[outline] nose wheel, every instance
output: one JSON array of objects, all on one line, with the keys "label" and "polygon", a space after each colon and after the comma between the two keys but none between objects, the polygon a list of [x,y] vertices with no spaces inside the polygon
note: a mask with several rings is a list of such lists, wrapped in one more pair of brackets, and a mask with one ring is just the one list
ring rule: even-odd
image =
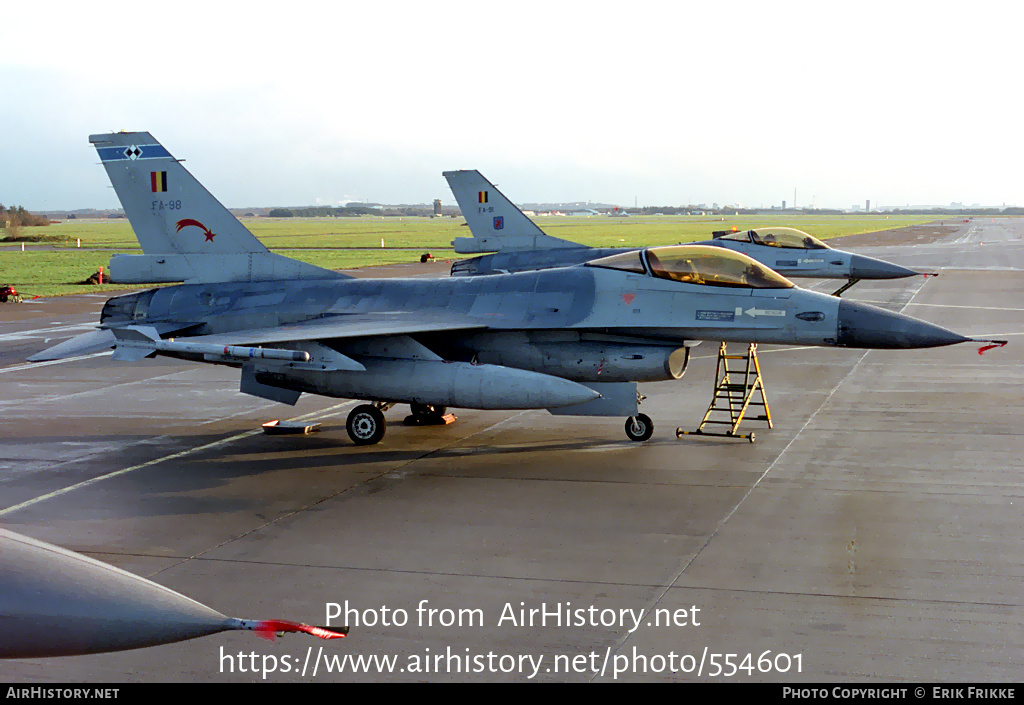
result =
[{"label": "nose wheel", "polygon": [[642,442],[648,440],[652,436],[654,429],[654,425],[649,416],[640,413],[635,416],[627,417],[625,424],[625,431],[627,436],[631,441],[638,442]]},{"label": "nose wheel", "polygon": [[353,443],[357,445],[372,445],[378,443],[384,437],[386,430],[386,421],[382,412],[378,407],[368,404],[364,404],[354,408],[347,417],[346,429]]}]

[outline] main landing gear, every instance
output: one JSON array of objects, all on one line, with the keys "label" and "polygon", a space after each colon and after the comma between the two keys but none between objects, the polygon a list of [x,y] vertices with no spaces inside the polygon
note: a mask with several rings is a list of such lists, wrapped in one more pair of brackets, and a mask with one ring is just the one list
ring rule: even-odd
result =
[{"label": "main landing gear", "polygon": [[[346,431],[355,445],[371,445],[381,442],[386,432],[387,424],[383,413],[395,405],[395,402],[375,402],[370,404],[362,404],[356,407],[349,413],[346,424]],[[416,403],[410,404],[412,414],[404,419],[404,424],[410,426],[443,425],[453,423],[457,417],[448,413],[445,406]]]},{"label": "main landing gear", "polygon": [[355,445],[372,445],[381,441],[385,435],[387,426],[383,412],[390,408],[394,404],[376,402],[371,404],[363,404],[356,407],[349,413],[346,424],[346,431]]},{"label": "main landing gear", "polygon": [[406,426],[444,425],[452,423],[457,419],[453,414],[447,413],[447,407],[439,405],[433,405],[418,403],[410,403],[411,415],[405,418],[403,422]]},{"label": "main landing gear", "polygon": [[[395,402],[375,402],[356,406],[347,416],[346,429],[350,438],[355,445],[373,445],[379,443],[386,433],[387,423],[383,413],[395,405]],[[403,420],[404,425],[415,426],[443,425],[455,423],[456,417],[448,412],[446,406],[417,403],[410,403],[411,415]],[[627,418],[624,426],[627,437],[634,442],[648,441],[653,435],[654,423],[648,415],[641,413]],[[637,393],[637,404],[646,399],[644,395]]]}]

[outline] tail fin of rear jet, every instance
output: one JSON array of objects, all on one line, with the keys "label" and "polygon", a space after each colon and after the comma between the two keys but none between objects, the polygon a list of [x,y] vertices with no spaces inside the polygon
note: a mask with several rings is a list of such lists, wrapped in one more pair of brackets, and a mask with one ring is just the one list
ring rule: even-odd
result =
[{"label": "tail fin of rear jet", "polygon": [[465,218],[472,235],[468,238],[456,238],[452,243],[456,252],[462,254],[537,250],[565,248],[580,248],[580,244],[547,235],[477,170],[460,170],[443,172]]},{"label": "tail fin of rear jet", "polygon": [[148,132],[121,132],[90,136],[144,253],[140,255],[114,255],[110,265],[112,281],[127,283],[184,281],[193,283],[341,277],[345,275],[271,253],[158,142]]}]

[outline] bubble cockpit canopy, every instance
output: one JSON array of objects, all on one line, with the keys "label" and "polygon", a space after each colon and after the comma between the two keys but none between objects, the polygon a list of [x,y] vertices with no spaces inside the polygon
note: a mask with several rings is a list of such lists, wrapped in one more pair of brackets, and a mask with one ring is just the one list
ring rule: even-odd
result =
[{"label": "bubble cockpit canopy", "polygon": [[728,287],[773,288],[793,288],[792,282],[748,256],[724,248],[698,245],[682,245],[650,248],[618,254],[588,262],[587,266],[610,268],[636,273],[645,273],[658,278],[699,285]]},{"label": "bubble cockpit canopy", "polygon": [[716,239],[729,240],[790,249],[831,249],[825,243],[802,231],[793,228],[781,227],[773,227],[732,233],[715,237]]}]

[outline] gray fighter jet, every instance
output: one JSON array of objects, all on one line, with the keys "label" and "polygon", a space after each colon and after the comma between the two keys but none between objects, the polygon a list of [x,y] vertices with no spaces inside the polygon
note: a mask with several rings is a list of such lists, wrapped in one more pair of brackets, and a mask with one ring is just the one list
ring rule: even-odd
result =
[{"label": "gray fighter jet", "polygon": [[646,441],[654,426],[638,409],[637,382],[677,379],[684,373],[691,344],[706,341],[882,348],[918,348],[967,342],[964,336],[908,316],[806,290],[745,255],[722,247],[677,246],[628,251],[575,266],[489,277],[422,279],[357,279],[271,254],[148,133],[116,133],[90,136],[145,253],[112,259],[111,277],[118,282],[181,281],[186,283],[111,298],[102,311],[100,329],[31,357],[38,361],[99,350],[117,343],[113,359],[134,361],[157,354],[241,368],[241,392],[292,405],[303,392],[370,401],[351,410],[346,427],[355,444],[378,443],[386,430],[382,410],[396,403],[411,403],[414,417],[435,421],[448,406],[478,409],[546,409],[558,415],[625,416],[628,437]]},{"label": "gray fighter jet", "polygon": [[[625,252],[636,248],[592,248],[545,234],[537,225],[475,169],[443,172],[465,218],[473,237],[455,239],[452,244],[458,254],[491,253],[453,263],[452,276],[506,273],[575,265],[597,258]],[[787,277],[840,278],[856,281],[862,279],[891,279],[918,275],[916,271],[885,261],[832,248],[811,235],[792,228],[772,227],[748,231],[715,233],[714,239],[692,244],[721,247],[745,254]]]},{"label": "gray fighter jet", "polygon": [[348,628],[326,628],[279,620],[246,620],[228,617],[181,594],[136,575],[77,553],[0,528],[0,658],[31,658],[88,654],[132,649],[179,641],[231,630],[252,630],[268,638],[283,632],[302,632],[325,639],[345,637]]}]

